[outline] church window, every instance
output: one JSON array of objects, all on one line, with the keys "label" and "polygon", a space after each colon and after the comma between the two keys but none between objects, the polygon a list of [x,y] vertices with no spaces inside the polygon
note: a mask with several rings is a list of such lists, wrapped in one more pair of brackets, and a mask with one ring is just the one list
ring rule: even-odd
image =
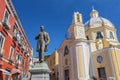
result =
[{"label": "church window", "polygon": [[89,40],[89,38],[90,37],[86,36],[87,40]]},{"label": "church window", "polygon": [[77,14],[77,22],[80,22],[79,14]]},{"label": "church window", "polygon": [[64,51],[64,56],[67,55],[68,55],[69,51],[67,46],[65,46]]},{"label": "church window", "polygon": [[96,34],[97,34],[96,39],[103,39],[103,36],[99,30]]},{"label": "church window", "polygon": [[114,39],[113,33],[110,31],[110,39]]}]

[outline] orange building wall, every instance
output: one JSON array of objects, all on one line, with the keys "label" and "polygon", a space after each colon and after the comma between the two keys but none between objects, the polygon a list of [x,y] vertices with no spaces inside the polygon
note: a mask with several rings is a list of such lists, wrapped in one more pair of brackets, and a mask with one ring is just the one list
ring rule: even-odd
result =
[{"label": "orange building wall", "polygon": [[[13,68],[21,71],[19,74],[20,75],[22,75],[22,71],[24,71],[27,73],[29,68],[30,58],[29,56],[25,54],[23,50],[16,44],[12,37],[13,33],[13,28],[16,21],[17,23],[15,24],[17,24],[19,31],[23,34],[21,35],[25,38],[24,39],[23,43],[26,43],[26,46],[28,50],[28,54],[30,54],[32,51],[31,45],[30,47],[28,40],[27,42],[26,37],[21,28],[23,26],[18,25],[18,23],[13,15],[12,11],[10,9],[10,5],[9,7],[6,1],[7,0],[0,0],[0,32],[4,35],[5,39],[5,41],[3,45],[4,53],[2,58],[0,58],[0,69],[4,69],[4,71],[7,67],[8,68],[12,70]],[[9,13],[10,11],[9,21],[8,19],[10,26],[10,30],[5,30],[3,24],[2,26],[2,21],[4,17],[4,13],[5,9],[8,9]],[[16,54],[17,50],[18,52],[22,57],[22,63],[18,65],[18,68],[15,64],[16,58]],[[13,55],[12,59],[13,57],[13,63],[10,63],[8,58],[9,56],[10,50],[10,46],[13,46],[14,47],[14,51]],[[2,74],[3,75],[2,77],[0,76],[0,79],[5,78],[5,75]],[[10,78],[12,77],[12,73],[9,77]],[[0,75],[1,75],[2,72],[0,70]],[[1,64],[2,63],[4,64]]]}]

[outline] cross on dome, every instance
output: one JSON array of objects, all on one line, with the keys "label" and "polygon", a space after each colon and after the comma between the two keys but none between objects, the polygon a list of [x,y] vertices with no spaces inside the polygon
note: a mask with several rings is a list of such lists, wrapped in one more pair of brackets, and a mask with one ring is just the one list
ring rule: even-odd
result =
[{"label": "cross on dome", "polygon": [[90,14],[91,19],[93,17],[98,17],[99,16],[99,12],[93,8],[95,7],[93,6],[92,5],[92,10]]}]

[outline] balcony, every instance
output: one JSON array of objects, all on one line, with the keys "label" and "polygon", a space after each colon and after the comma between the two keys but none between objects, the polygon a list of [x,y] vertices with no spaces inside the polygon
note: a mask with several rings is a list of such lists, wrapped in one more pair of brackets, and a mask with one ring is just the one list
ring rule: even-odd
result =
[{"label": "balcony", "polygon": [[7,30],[10,30],[9,23],[7,22],[2,22],[3,27]]}]

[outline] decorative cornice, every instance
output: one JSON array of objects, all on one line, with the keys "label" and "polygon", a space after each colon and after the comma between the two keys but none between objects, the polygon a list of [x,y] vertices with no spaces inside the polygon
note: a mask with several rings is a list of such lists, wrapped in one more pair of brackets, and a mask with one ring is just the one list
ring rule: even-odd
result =
[{"label": "decorative cornice", "polygon": [[32,48],[29,42],[25,32],[21,23],[19,19],[16,11],[11,0],[8,0],[8,4],[14,16],[14,17],[18,23],[18,24],[20,27],[22,32],[25,37],[25,38],[29,45],[31,49],[32,49]]}]

